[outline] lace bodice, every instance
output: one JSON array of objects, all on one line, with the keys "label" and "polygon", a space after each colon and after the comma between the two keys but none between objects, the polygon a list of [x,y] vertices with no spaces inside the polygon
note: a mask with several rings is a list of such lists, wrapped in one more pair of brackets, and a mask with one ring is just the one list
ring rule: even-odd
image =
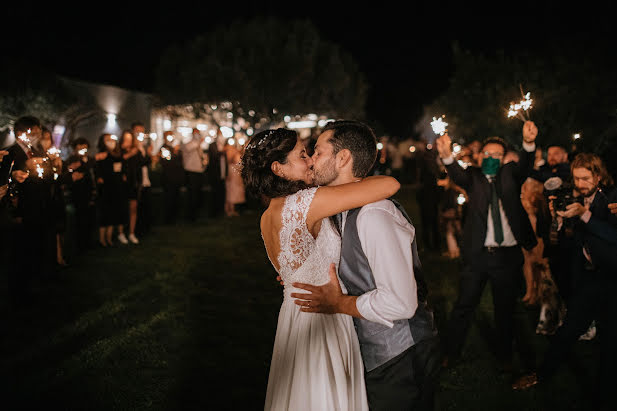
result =
[{"label": "lace bodice", "polygon": [[282,227],[280,233],[280,252],[278,256],[279,273],[285,284],[285,290],[290,289],[293,282],[299,282],[317,285],[329,282],[329,265],[334,262],[338,265],[340,254],[340,238],[333,228],[329,219],[323,219],[318,237],[314,239],[308,229],[306,223],[307,214],[317,188],[316,187],[300,191],[287,197],[282,210]]}]

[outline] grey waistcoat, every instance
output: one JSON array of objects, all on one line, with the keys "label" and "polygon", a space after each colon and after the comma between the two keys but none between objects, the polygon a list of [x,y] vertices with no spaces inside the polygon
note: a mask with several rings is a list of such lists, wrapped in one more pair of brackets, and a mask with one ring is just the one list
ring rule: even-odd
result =
[{"label": "grey waistcoat", "polygon": [[[409,319],[395,320],[393,328],[363,319],[354,318],[354,323],[358,337],[364,365],[367,372],[372,370],[383,364],[424,339],[437,335],[437,331],[434,325],[433,314],[428,308],[426,302],[427,287],[423,277],[415,239],[410,245],[413,257],[414,273],[418,288],[418,307],[413,317]],[[357,228],[357,219],[360,209],[349,210],[347,217],[342,238],[339,276],[346,288],[349,295],[358,296],[375,289],[375,281],[367,258],[362,249]],[[408,216],[399,204],[394,201],[397,207],[409,221]]]}]

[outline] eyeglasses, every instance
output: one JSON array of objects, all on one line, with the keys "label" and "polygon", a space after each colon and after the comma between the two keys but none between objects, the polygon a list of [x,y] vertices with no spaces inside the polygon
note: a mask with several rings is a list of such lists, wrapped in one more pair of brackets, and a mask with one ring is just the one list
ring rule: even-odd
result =
[{"label": "eyeglasses", "polygon": [[485,157],[491,157],[496,159],[500,159],[504,157],[504,153],[502,152],[489,152],[487,151],[483,153]]}]

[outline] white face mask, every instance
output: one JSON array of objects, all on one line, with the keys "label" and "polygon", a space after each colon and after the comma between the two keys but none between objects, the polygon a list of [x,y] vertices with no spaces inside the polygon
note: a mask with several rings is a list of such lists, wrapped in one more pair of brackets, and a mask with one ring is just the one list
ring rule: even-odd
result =
[{"label": "white face mask", "polygon": [[105,143],[105,147],[106,146],[108,150],[113,151],[116,147],[116,141],[112,141],[114,140],[110,141],[106,141]]}]

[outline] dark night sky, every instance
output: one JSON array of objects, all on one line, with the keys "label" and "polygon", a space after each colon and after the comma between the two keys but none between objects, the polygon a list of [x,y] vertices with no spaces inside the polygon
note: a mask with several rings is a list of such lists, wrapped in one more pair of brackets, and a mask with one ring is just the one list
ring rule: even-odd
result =
[{"label": "dark night sky", "polygon": [[[34,54],[40,56],[43,67],[65,76],[151,92],[160,53],[168,46],[186,41],[216,25],[257,15],[276,15],[285,18],[310,18],[325,38],[339,44],[353,55],[368,79],[371,89],[367,106],[368,117],[381,123],[388,132],[405,135],[410,132],[423,104],[428,103],[446,87],[451,67],[450,47],[455,40],[464,48],[489,54],[498,49],[511,51],[532,49],[541,52],[554,39],[565,36],[585,37],[594,42],[606,42],[609,61],[617,63],[615,42],[617,38],[613,20],[614,10],[598,9],[587,17],[580,13],[564,14],[563,7],[556,13],[553,7],[536,5],[531,8],[520,3],[508,11],[484,9],[477,13],[471,6],[420,6],[409,4],[411,11],[405,10],[402,5],[358,6],[351,7],[335,6],[333,2],[290,3],[274,2],[250,2],[216,3],[203,1],[192,5],[185,2],[176,8],[158,6],[153,2],[141,8],[99,3],[88,3],[88,10],[78,9],[63,10],[52,4],[34,9],[29,6],[11,6],[4,27],[4,58],[23,57]],[[530,34],[527,38],[515,35],[522,28]]]}]

